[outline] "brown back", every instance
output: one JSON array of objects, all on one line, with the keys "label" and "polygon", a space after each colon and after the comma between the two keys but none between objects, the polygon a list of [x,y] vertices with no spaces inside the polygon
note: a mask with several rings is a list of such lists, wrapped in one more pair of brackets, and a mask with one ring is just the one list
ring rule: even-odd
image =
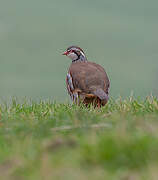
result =
[{"label": "brown back", "polygon": [[104,69],[104,68],[99,65],[95,63],[91,62],[87,61],[89,62],[78,62],[72,63],[69,69],[69,71],[72,77],[73,83],[75,89],[77,88],[81,90],[85,93],[93,93],[96,89],[100,88],[102,89],[108,94],[109,85],[110,85],[108,77]]}]

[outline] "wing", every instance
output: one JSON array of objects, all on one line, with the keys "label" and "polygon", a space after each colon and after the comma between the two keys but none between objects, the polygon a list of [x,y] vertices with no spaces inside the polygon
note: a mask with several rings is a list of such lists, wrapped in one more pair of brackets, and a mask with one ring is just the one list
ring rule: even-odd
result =
[{"label": "wing", "polygon": [[109,80],[105,71],[101,66],[95,63],[89,62],[80,62],[78,63],[72,63],[72,65],[70,67],[69,71],[71,75],[71,78],[74,89],[80,89],[83,93],[90,94],[92,93],[93,95],[94,90],[95,90],[99,88],[103,89],[108,95],[109,84]]}]

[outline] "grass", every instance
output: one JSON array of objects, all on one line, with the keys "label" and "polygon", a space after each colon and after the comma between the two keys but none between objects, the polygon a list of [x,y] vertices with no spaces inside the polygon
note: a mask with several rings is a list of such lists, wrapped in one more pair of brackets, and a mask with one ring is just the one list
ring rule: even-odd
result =
[{"label": "grass", "polygon": [[1,103],[0,108],[0,173],[4,180],[9,179],[32,180],[36,179],[40,180],[63,179],[115,179],[129,180],[146,179],[157,179],[158,173],[158,100],[154,97],[150,96],[143,100],[130,97],[126,99],[120,99],[115,100],[111,99],[107,106],[100,109],[93,109],[93,107],[86,108],[83,106],[79,106],[67,104],[62,104],[42,101],[38,103],[25,100],[21,104],[14,98],[10,104]]}]

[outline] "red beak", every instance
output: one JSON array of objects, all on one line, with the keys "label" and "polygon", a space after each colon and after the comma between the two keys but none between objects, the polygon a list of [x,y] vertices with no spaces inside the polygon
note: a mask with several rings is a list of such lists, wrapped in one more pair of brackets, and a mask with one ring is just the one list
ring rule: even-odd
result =
[{"label": "red beak", "polygon": [[67,55],[68,53],[68,51],[66,51],[61,55]]}]

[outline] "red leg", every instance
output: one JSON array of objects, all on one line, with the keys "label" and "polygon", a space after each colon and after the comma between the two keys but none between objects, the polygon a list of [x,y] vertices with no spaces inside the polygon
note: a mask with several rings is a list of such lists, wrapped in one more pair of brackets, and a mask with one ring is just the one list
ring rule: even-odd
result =
[{"label": "red leg", "polygon": [[99,109],[101,107],[100,100],[101,99],[97,98],[97,105]]}]

